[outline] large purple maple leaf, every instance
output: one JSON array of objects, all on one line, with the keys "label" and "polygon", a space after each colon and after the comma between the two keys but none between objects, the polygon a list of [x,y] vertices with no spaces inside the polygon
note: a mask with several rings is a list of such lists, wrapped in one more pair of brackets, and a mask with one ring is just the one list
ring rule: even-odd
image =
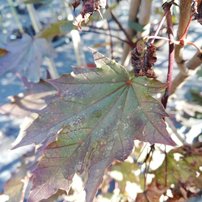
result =
[{"label": "large purple maple leaf", "polygon": [[118,160],[123,161],[130,154],[133,147],[133,140],[138,139],[152,144],[159,143],[174,145],[166,130],[164,119],[167,115],[161,103],[150,95],[166,86],[155,80],[144,77],[135,77],[127,71],[124,67],[96,52],[94,55],[97,68],[93,70],[81,70],[70,74],[49,82],[58,89],[59,94],[40,112],[39,116],[29,128],[25,131],[26,134],[17,147],[29,144],[42,144],[42,151],[43,155],[33,173],[32,179],[33,185],[32,190],[30,194],[29,201],[36,202],[49,197],[55,193],[60,189],[69,190],[72,179],[75,173],[79,174],[83,177],[86,194],[86,202],[92,201],[101,182],[104,171],[114,160]]}]

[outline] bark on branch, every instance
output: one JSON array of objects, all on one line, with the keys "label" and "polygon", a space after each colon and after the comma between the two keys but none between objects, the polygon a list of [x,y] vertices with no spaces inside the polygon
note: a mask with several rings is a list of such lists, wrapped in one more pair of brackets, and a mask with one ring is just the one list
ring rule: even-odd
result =
[{"label": "bark on branch", "polygon": [[[183,57],[184,46],[185,45],[181,44],[175,46],[175,60],[177,64],[180,71],[172,83],[172,87],[170,93],[171,94],[172,94],[176,91],[177,87],[181,86],[186,79],[188,77],[196,72],[198,68],[202,63],[202,52],[198,50],[194,56],[186,62]],[[191,6],[192,0],[182,0],[184,1],[180,1],[180,12],[178,29],[177,34],[177,40],[182,40],[182,41],[186,38],[188,30],[192,17]]]},{"label": "bark on branch", "polygon": [[[137,19],[137,14],[138,16],[138,23],[143,26],[146,26],[149,22],[151,10],[152,0],[131,0],[129,12],[129,15],[128,22],[135,22]],[[131,48],[128,44],[124,44],[124,49],[122,57],[121,62],[123,65],[127,66],[128,61],[126,61],[128,55],[131,49]],[[138,33],[131,28],[130,27],[127,29],[128,37],[129,35],[132,41],[132,38],[137,34],[141,36],[136,36],[140,38],[141,37],[144,35],[148,35],[148,33]]]},{"label": "bark on branch", "polygon": [[179,86],[183,85],[184,81],[191,75],[194,75],[195,73],[198,69],[202,63],[202,52],[197,51],[195,55],[190,59],[182,64],[181,65],[182,68],[186,70],[184,71],[180,71],[173,81],[171,89],[170,94],[173,94]]}]

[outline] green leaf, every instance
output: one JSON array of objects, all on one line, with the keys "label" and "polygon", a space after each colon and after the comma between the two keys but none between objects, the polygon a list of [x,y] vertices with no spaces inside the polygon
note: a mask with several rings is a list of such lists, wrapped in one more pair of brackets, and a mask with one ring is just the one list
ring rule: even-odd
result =
[{"label": "green leaf", "polygon": [[149,94],[156,92],[166,86],[157,81],[152,80],[145,77],[131,77],[124,67],[96,52],[94,55],[97,68],[93,70],[80,69],[76,69],[75,72],[55,80],[48,81],[58,89],[59,95],[49,103],[47,107],[41,111],[38,118],[26,131],[27,134],[17,146],[21,146],[29,144],[43,144],[42,150],[43,156],[33,174],[33,187],[30,196],[31,201],[38,201],[49,197],[60,189],[68,191],[70,187],[71,181],[75,173],[82,175],[86,192],[86,198],[87,202],[92,201],[94,196],[101,181],[105,169],[115,160],[123,161],[130,154],[133,147],[133,140],[136,139],[152,143],[160,143],[174,145],[166,130],[166,126],[163,119],[167,116],[162,105]]},{"label": "green leaf", "polygon": [[191,96],[192,101],[196,103],[197,104],[202,105],[202,92],[200,90],[196,89],[191,89],[190,91],[192,98]]},{"label": "green leaf", "polygon": [[143,32],[144,30],[144,26],[143,26],[138,23],[133,21],[129,21],[128,24],[129,28],[130,28],[138,32]]},{"label": "green leaf", "polygon": [[65,33],[69,32],[74,28],[73,21],[63,20],[59,21],[58,21],[49,25],[50,26],[41,31],[38,35],[40,38],[45,38],[51,40],[56,36],[64,35]]},{"label": "green leaf", "polygon": [[137,170],[140,169],[140,168],[137,163],[133,163],[125,161],[123,162],[118,162],[114,165],[112,166],[111,171],[118,171],[122,175],[122,179],[120,180],[116,179],[116,177],[111,176],[117,181],[120,189],[120,193],[124,194],[125,193],[125,189],[126,187],[127,181],[135,183],[139,185],[142,185],[143,183],[143,178],[142,180],[140,176],[137,176],[133,173]]},{"label": "green leaf", "polygon": [[46,4],[50,3],[54,0],[24,0],[24,3],[27,4],[38,4],[36,3]]},{"label": "green leaf", "polygon": [[161,196],[168,190],[172,192],[172,197],[166,201],[179,201],[180,198],[182,199],[180,201],[186,201],[187,197],[189,197],[193,194],[194,195],[202,189],[202,171],[201,173],[202,160],[201,155],[202,157],[202,143],[198,143],[193,145],[184,145],[178,148],[171,150],[167,155],[162,165],[156,170],[152,172],[155,176],[152,181],[147,187],[144,193],[138,193],[136,200],[138,202],[148,202],[146,201],[158,202]]},{"label": "green leaf", "polygon": [[[202,188],[202,182],[200,178],[199,177],[202,173],[200,169],[200,166],[202,166],[202,153],[201,149],[193,146],[186,145],[179,148],[173,150],[167,154],[167,161],[164,161],[164,162],[159,169],[157,169],[154,173],[156,176],[157,183],[164,185],[165,183],[165,179],[167,179],[167,185],[169,186],[172,184],[184,183],[188,183],[191,185],[195,184],[200,185],[200,188]],[[178,158],[176,160],[176,154]],[[166,173],[165,171],[166,168]]]}]

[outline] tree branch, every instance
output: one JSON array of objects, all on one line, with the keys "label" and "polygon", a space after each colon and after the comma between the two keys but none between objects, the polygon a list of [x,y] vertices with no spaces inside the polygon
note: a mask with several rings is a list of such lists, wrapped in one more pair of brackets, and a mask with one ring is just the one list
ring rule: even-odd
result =
[{"label": "tree branch", "polygon": [[174,43],[172,42],[174,37],[173,33],[173,29],[172,18],[171,12],[170,10],[173,3],[173,1],[169,2],[171,3],[165,3],[163,4],[163,8],[165,13],[167,24],[167,31],[169,42],[169,49],[168,64],[167,81],[168,86],[167,87],[161,101],[164,107],[165,108],[166,108],[168,99],[169,98],[172,82],[172,76],[174,61]]},{"label": "tree branch", "polygon": [[127,40],[132,48],[134,45],[134,44],[131,38],[121,24],[112,12],[111,10],[110,14],[111,12],[112,19],[113,19],[120,29],[124,34],[127,39]]},{"label": "tree branch", "polygon": [[187,70],[185,71],[180,71],[173,81],[172,83],[172,87],[170,91],[170,94],[173,94],[179,86],[183,85],[184,81],[191,75],[195,74],[195,73],[198,69],[202,63],[202,51],[197,51],[193,57],[189,60],[186,62],[182,62],[184,63],[180,66],[183,66],[183,69]]},{"label": "tree branch", "polygon": [[[179,22],[177,34],[177,40],[180,40],[183,36],[183,39],[185,39],[187,34],[188,24],[190,23],[191,13],[191,6],[192,0],[182,0],[184,1],[180,1],[180,11]],[[184,62],[185,62],[183,58],[183,47],[185,47],[181,44],[175,46],[175,60],[177,64],[180,71],[185,73],[187,71],[185,67]]]},{"label": "tree branch", "polygon": [[[141,0],[131,0],[130,5],[129,13],[128,22],[134,22],[137,17],[138,12],[140,5]],[[124,48],[122,56],[121,63],[124,65],[126,59],[130,50],[131,49],[129,44],[124,44]],[[129,26],[127,30],[126,30],[131,39],[132,39],[133,35],[135,35],[134,30],[131,28]]]},{"label": "tree branch", "polygon": [[[137,14],[139,14],[138,21],[138,23],[144,27],[145,27],[145,28],[144,32],[137,32],[133,30],[133,29],[129,27],[127,31],[128,35],[131,39],[132,41],[133,36],[137,35],[137,38],[140,38],[149,34],[149,25],[146,30],[146,26],[147,24],[148,26],[150,17],[152,2],[152,0],[131,0],[131,3],[129,13],[129,17],[128,22],[135,22],[137,18]],[[127,58],[131,48],[128,44],[125,44],[123,54],[121,61],[121,63],[127,65],[125,61],[126,61]]]},{"label": "tree branch", "polygon": [[[82,30],[82,32],[86,32],[87,33],[91,32],[97,34],[102,34],[108,36],[109,36],[109,33],[104,32],[100,30],[100,31],[93,30],[83,27]],[[114,38],[115,38],[125,43],[129,44],[129,42],[128,41],[123,39],[118,36],[111,34],[111,37]]]},{"label": "tree branch", "polygon": [[[177,88],[178,87],[183,84],[183,83],[188,77],[196,72],[198,67],[202,64],[202,52],[201,50],[197,50],[196,54],[190,59],[186,62],[183,57],[184,43],[180,43],[180,44],[175,46],[175,59],[177,64],[180,71],[173,81],[171,91],[170,89],[170,94],[173,94]],[[180,1],[180,12],[178,29],[177,34],[177,40],[178,40],[183,42],[187,35],[188,29],[192,18],[191,7],[192,0],[182,0],[184,1]]]}]

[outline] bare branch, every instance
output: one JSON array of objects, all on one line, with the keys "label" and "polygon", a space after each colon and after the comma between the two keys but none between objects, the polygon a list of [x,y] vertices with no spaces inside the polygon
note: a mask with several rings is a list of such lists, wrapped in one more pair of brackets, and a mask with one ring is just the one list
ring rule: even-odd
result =
[{"label": "bare branch", "polygon": [[[175,59],[177,64],[180,71],[173,81],[172,86],[170,93],[173,94],[177,88],[178,87],[183,84],[183,83],[189,76],[194,74],[197,70],[197,69],[202,63],[202,51],[198,50],[194,56],[186,62],[183,57],[184,43],[180,43],[180,44],[175,46]],[[182,41],[182,42],[185,40],[192,18],[191,6],[192,0],[182,0],[184,1],[180,1],[180,9],[179,24],[177,34],[177,40]]]},{"label": "bare branch", "polygon": [[181,67],[186,71],[180,71],[173,81],[172,84],[171,91],[170,89],[170,94],[172,94],[176,91],[177,87],[181,86],[187,78],[191,75],[195,74],[195,73],[198,69],[202,63],[202,53],[201,51],[197,51],[195,55],[189,60],[187,62],[183,62],[183,64],[181,64]]},{"label": "bare branch", "polygon": [[163,4],[163,8],[165,13],[167,24],[167,31],[168,37],[170,41],[169,42],[169,47],[168,64],[167,82],[168,85],[165,91],[164,96],[163,96],[161,101],[164,107],[166,108],[168,99],[170,95],[170,91],[172,86],[172,76],[174,61],[174,43],[172,41],[174,37],[173,33],[173,29],[172,18],[171,12],[170,10],[173,3],[172,1],[169,3],[165,3]]},{"label": "bare branch", "polygon": [[[177,40],[179,40],[183,38],[183,41],[186,37],[187,33],[187,29],[189,22],[190,24],[191,14],[191,6],[192,0],[182,0],[184,1],[180,1],[180,11],[179,22],[177,34]],[[181,44],[175,46],[175,60],[178,66],[179,70],[185,73],[187,71],[184,64],[183,53],[184,46]]]},{"label": "bare branch", "polygon": [[[135,21],[135,20],[137,17],[137,15],[139,8],[141,0],[131,0],[130,6],[129,15],[128,21]],[[124,48],[122,57],[121,62],[123,65],[127,57],[130,50],[130,48],[129,44],[124,44]],[[128,34],[131,39],[132,39],[132,38],[134,34],[134,30],[133,30],[130,28],[128,28],[127,31]]]}]

